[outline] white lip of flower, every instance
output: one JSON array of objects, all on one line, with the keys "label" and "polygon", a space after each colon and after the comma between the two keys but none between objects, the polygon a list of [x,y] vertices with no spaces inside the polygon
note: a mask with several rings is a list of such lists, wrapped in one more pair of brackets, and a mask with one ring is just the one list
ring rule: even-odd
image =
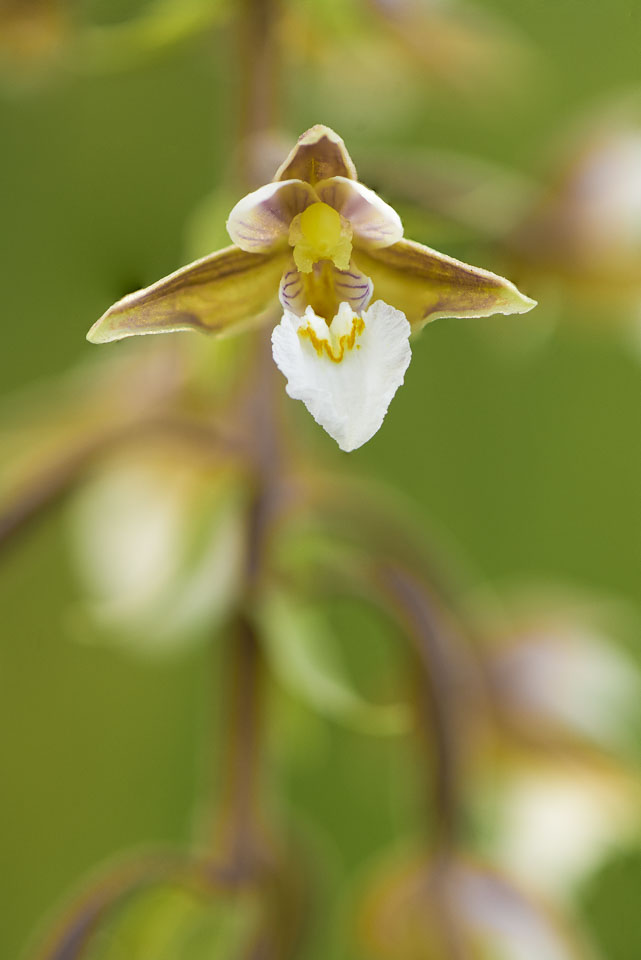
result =
[{"label": "white lip of flower", "polygon": [[[346,449],[354,449],[377,430],[406,367],[397,359],[408,354],[406,320],[414,332],[438,317],[475,317],[528,312],[536,302],[522,295],[512,283],[488,271],[461,262],[403,237],[403,228],[397,213],[357,179],[355,167],[339,135],[319,124],[303,134],[269,183],[245,197],[232,209],[227,226],[234,244],[180,269],[142,290],[128,295],[109,308],[87,334],[91,342],[104,343],[134,335],[192,330],[221,334],[244,329],[248,322],[270,318],[278,296],[285,313],[274,335],[274,358],[289,380],[288,392],[303,399],[312,413]],[[349,309],[349,327],[356,320],[365,324],[352,349],[344,349],[340,362],[332,359],[338,330]],[[303,346],[297,331],[309,309],[323,329],[306,320],[304,326],[332,348],[310,353],[311,340]],[[298,350],[286,349],[286,325],[297,324],[293,341]],[[387,367],[382,361],[379,348],[383,343],[390,357]],[[366,311],[374,289],[379,301]],[[389,325],[384,336],[380,325]],[[355,385],[366,391],[361,397]]]},{"label": "white lip of flower", "polygon": [[267,185],[242,199],[232,210],[226,227],[232,239],[247,252],[267,253],[289,244],[293,255],[282,276],[278,294],[285,313],[272,335],[273,358],[288,382],[286,390],[290,397],[301,400],[315,419],[346,453],[360,447],[378,431],[412,357],[409,345],[410,325],[403,313],[380,301],[366,310],[374,288],[371,280],[357,268],[351,256],[354,243],[371,250],[391,245],[402,237],[403,229],[398,214],[367,187],[339,175],[313,184],[299,180],[287,180]]},{"label": "white lip of flower", "polygon": [[336,441],[341,449],[347,452],[360,447],[379,430],[395,392],[402,383],[411,358],[409,339],[411,328],[404,314],[381,301],[377,301],[359,317],[344,301],[329,325],[308,306],[302,318],[287,309],[272,335],[274,361],[288,380],[286,389],[289,396],[302,401],[314,418]]}]

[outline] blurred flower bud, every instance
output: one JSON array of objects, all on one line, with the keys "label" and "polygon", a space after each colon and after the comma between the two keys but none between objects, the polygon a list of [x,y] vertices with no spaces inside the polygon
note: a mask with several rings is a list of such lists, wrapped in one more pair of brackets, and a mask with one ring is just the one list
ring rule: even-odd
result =
[{"label": "blurred flower bud", "polygon": [[501,765],[477,785],[477,800],[486,805],[483,833],[491,836],[492,855],[513,873],[556,895],[566,894],[616,846],[638,829],[639,786],[634,771],[623,764],[636,741],[640,718],[641,680],[636,664],[598,632],[597,624],[575,615],[559,612],[525,619],[487,654],[486,667],[490,697],[498,722]]},{"label": "blurred flower bud", "polygon": [[641,126],[631,118],[620,118],[613,122],[597,122],[566,151],[566,158],[556,180],[531,209],[509,239],[509,245],[522,263],[521,277],[528,271],[560,284],[585,307],[589,305],[616,307],[636,307],[641,297]]},{"label": "blurred flower bud", "polygon": [[150,653],[162,653],[197,637],[204,628],[209,635],[237,599],[244,547],[243,490],[231,472],[205,464],[170,445],[147,445],[113,459],[84,487],[72,508],[73,545],[79,574],[89,597],[89,610],[102,628],[109,630],[116,640]]},{"label": "blurred flower bud", "polygon": [[95,960],[148,960],[152,957],[170,957],[209,960],[213,957],[234,959],[257,954],[265,949],[273,957],[286,956],[287,934],[282,933],[276,896],[261,882],[232,883],[216,876],[213,864],[184,859],[182,865],[166,870],[152,868],[135,877],[136,861],[130,863],[129,876],[126,867],[107,870],[102,880],[90,882],[71,904],[66,916],[47,933],[44,949],[36,954],[43,957],[87,957]]},{"label": "blurred flower bud", "polygon": [[101,932],[96,956],[102,960],[113,960],[126,956],[128,960],[146,960],[152,953],[201,960],[214,956],[229,957],[241,957],[255,938],[260,921],[260,903],[254,892],[230,893],[223,891],[190,889],[189,887],[166,883],[153,886],[128,899]]},{"label": "blurred flower bud", "polygon": [[490,651],[486,663],[491,697],[506,731],[526,745],[552,750],[582,746],[589,749],[614,753],[630,747],[640,719],[641,679],[637,666],[619,649],[588,625],[571,621],[563,614],[536,618],[517,627],[509,633],[509,639]]},{"label": "blurred flower bud", "polygon": [[546,904],[536,901],[500,873],[482,864],[461,858],[434,860],[401,865],[380,875],[367,894],[360,920],[360,934],[365,947],[364,955],[379,960],[448,960],[452,959],[483,960],[498,958],[509,960],[575,960],[587,955]]},{"label": "blurred flower bud", "polygon": [[558,898],[565,896],[598,867],[612,850],[634,837],[638,830],[639,788],[630,781],[612,779],[595,770],[588,770],[568,762],[564,767],[552,767],[539,764],[511,769],[498,780],[493,802],[493,858],[513,874]]}]

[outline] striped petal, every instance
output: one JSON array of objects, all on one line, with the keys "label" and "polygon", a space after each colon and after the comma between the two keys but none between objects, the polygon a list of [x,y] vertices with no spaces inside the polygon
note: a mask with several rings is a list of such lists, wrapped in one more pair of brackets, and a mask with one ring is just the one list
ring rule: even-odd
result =
[{"label": "striped petal", "polygon": [[229,331],[261,315],[275,303],[279,276],[287,262],[287,254],[269,256],[248,254],[235,246],[231,246],[182,268],[150,286],[125,297],[110,307],[88,332],[87,339],[93,343],[105,343],[135,335],[192,330],[207,332]]},{"label": "striped petal", "polygon": [[496,313],[511,314],[528,312],[537,302],[525,296],[509,281],[486,270],[463,263],[413,241],[402,240],[389,247],[369,250],[359,249],[357,253],[358,266],[373,278],[375,295],[388,301],[404,312],[414,329],[420,329],[426,322],[443,317],[485,317]]},{"label": "striped petal", "polygon": [[356,170],[343,141],[333,130],[323,125],[315,125],[304,133],[274,176],[274,181],[285,181],[295,178],[305,181],[313,185],[328,178],[338,176],[356,180]]},{"label": "striped petal", "polygon": [[302,317],[309,305],[319,315],[330,318],[336,314],[341,303],[345,302],[357,313],[362,313],[370,301],[373,289],[372,280],[356,268],[352,260],[347,270],[340,270],[329,261],[321,261],[315,264],[311,272],[307,273],[299,272],[292,260],[290,267],[284,273],[281,280],[279,291],[280,302],[285,310]]},{"label": "striped petal", "polygon": [[291,266],[283,274],[279,288],[279,298],[284,310],[299,316],[303,315],[308,305],[306,281],[309,275],[298,271],[292,259]]},{"label": "striped petal", "polygon": [[317,202],[316,194],[309,184],[296,179],[276,183],[270,183],[243,197],[232,209],[227,222],[227,230],[233,242],[243,250],[252,253],[267,253],[287,245],[291,221],[308,206]]},{"label": "striped petal", "polygon": [[350,180],[344,177],[337,176],[316,184],[316,192],[320,200],[333,207],[351,224],[354,242],[370,248],[387,247],[399,241],[403,235],[403,227],[399,215],[373,191],[359,182]]},{"label": "striped petal", "polygon": [[403,313],[378,300],[359,318],[345,302],[329,325],[309,307],[302,318],[286,310],[272,337],[274,361],[288,380],[286,390],[290,397],[301,400],[315,419],[336,441],[343,451],[352,451],[367,442],[380,428],[394,394],[403,381],[411,356],[409,344],[410,327]]}]

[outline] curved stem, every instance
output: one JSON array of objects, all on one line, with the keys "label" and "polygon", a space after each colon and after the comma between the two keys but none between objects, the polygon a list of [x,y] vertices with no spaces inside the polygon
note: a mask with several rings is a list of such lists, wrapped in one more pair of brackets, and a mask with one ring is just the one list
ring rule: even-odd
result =
[{"label": "curved stem", "polygon": [[440,934],[443,956],[451,960],[465,960],[468,953],[457,915],[455,892],[451,885],[457,881],[453,871],[459,840],[461,820],[461,779],[460,674],[452,649],[452,631],[440,603],[427,586],[399,565],[383,562],[377,572],[379,581],[397,611],[401,624],[412,641],[421,666],[416,700],[418,725],[425,746],[428,765],[433,768],[433,776],[428,785],[428,795],[436,817],[436,847],[430,870],[430,894],[435,900],[440,921]]},{"label": "curved stem", "polygon": [[46,940],[31,956],[35,960],[78,960],[83,956],[98,925],[125,897],[159,880],[170,880],[204,886],[206,876],[200,863],[181,854],[165,854],[157,853],[133,858],[108,869],[73,901]]},{"label": "curved stem", "polygon": [[0,505],[0,550],[6,548],[15,538],[59,503],[84,477],[96,460],[130,444],[134,445],[147,437],[163,436],[183,442],[187,445],[210,453],[217,458],[234,453],[234,446],[230,439],[217,429],[192,418],[181,416],[151,417],[143,422],[116,428],[79,441],[56,460],[52,460],[39,474],[25,481],[8,503]]},{"label": "curved stem", "polygon": [[99,448],[94,442],[71,453],[68,457],[52,465],[39,476],[30,480],[0,512],[0,548],[4,547],[17,535],[28,528],[32,521],[45,514],[48,509],[56,505],[74,485],[88,465]]},{"label": "curved stem", "polygon": [[402,625],[412,641],[421,666],[419,687],[417,693],[417,707],[419,727],[433,760],[434,776],[430,789],[436,816],[436,839],[439,852],[449,853],[456,847],[459,833],[461,808],[460,785],[460,755],[459,672],[452,656],[450,630],[438,601],[424,584],[398,565],[385,563],[380,566],[377,578],[396,609]]}]

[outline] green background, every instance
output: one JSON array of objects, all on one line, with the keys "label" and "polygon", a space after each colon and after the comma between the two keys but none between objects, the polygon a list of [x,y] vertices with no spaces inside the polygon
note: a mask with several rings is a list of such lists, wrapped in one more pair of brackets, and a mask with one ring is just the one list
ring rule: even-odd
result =
[{"label": "green background", "polygon": [[[481,583],[555,582],[639,606],[641,546],[641,358],[609,330],[615,318],[605,314],[599,327],[581,324],[581,312],[567,304],[550,337],[534,351],[502,351],[496,342],[519,318],[503,318],[485,333],[479,320],[439,320],[416,341],[411,369],[381,432],[360,451],[340,461],[344,470],[377,478],[410,497],[421,514],[459,544]],[[0,92],[0,285],[4,336],[0,359],[0,384],[4,395],[54,376],[97,350],[84,341],[86,329],[108,304],[130,288],[153,281],[185,261],[185,226],[197,206],[230,167],[239,61],[227,37],[208,33],[125,72],[92,76],[60,70],[31,88]],[[148,663],[112,649],[75,642],[73,623],[80,592],[69,557],[64,510],[32,529],[1,557],[0,726],[2,745],[0,869],[0,956],[14,957],[45,912],[95,863],[122,849],[156,841],[186,841],[193,837],[196,794],[207,780],[203,732],[216,679],[209,652],[195,651],[165,663]],[[368,111],[350,128],[341,123],[346,107],[318,94],[310,70],[285,87],[287,125],[293,136],[316,121],[337,126],[357,163],[370,146],[453,149],[545,177],[550,146],[581,113],[638,83],[641,7],[627,0],[493,3],[538,51],[534,76],[506,96],[471,101],[428,85],[417,90],[418,107],[406,121],[368,126]],[[398,835],[379,769],[397,764],[394,745],[334,728],[308,716],[299,718],[302,734],[321,745],[288,770],[287,800],[303,809],[325,849],[337,891],[346,890],[355,873]],[[592,885],[585,914],[614,959],[640,955],[641,930],[629,902],[641,871],[634,858]],[[451,238],[426,224],[418,239],[474,262],[501,267],[470,238]],[[557,309],[543,301],[527,325],[558,319]],[[293,410],[303,432],[314,433],[313,421]],[[620,911],[630,917],[625,943],[618,932]],[[361,657],[368,660],[368,637],[362,633]],[[317,443],[333,457],[329,439]]]}]

